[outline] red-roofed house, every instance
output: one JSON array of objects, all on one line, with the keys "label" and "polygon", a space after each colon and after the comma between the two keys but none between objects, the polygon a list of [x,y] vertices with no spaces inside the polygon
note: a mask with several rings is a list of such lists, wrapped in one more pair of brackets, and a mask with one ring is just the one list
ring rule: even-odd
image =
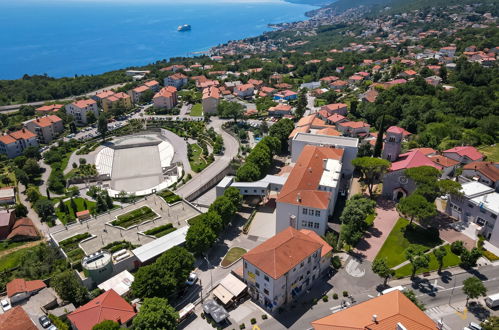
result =
[{"label": "red-roofed house", "polygon": [[448,177],[452,175],[455,170],[459,166],[459,162],[449,158],[442,155],[433,155],[427,157],[430,159],[436,164],[442,167],[442,173],[444,177]]},{"label": "red-roofed house", "polygon": [[188,77],[185,75],[181,73],[176,73],[164,79],[164,86],[172,86],[179,90],[188,83]]},{"label": "red-roofed house", "polygon": [[299,95],[295,92],[290,90],[285,90],[274,95],[274,100],[287,100],[285,101],[293,100],[297,99],[297,95]]},{"label": "red-roofed house", "polygon": [[144,92],[148,91],[146,90],[150,90],[154,93],[156,93],[159,91],[160,87],[159,83],[157,81],[153,80],[147,82],[142,85],[135,88],[129,91],[128,92],[129,97],[130,96],[133,103],[138,103],[140,100]]},{"label": "red-roofed house", "polygon": [[62,104],[50,104],[52,105],[47,105],[36,108],[35,111],[37,111],[39,113],[46,114],[44,113],[56,112],[65,106]]},{"label": "red-roofed house", "polygon": [[153,100],[154,107],[159,108],[171,109],[175,107],[177,104],[177,91],[176,87],[172,86],[168,86],[163,88],[160,91],[154,95]]},{"label": "red-roofed house", "polygon": [[73,116],[75,121],[76,125],[82,126],[87,124],[88,122],[87,118],[89,113],[92,112],[97,119],[99,115],[99,110],[96,101],[91,99],[76,101],[65,106],[66,112],[69,115]]},{"label": "red-roofed house", "polygon": [[204,89],[203,92],[202,100],[203,112],[206,114],[212,114],[217,113],[218,109],[218,105],[220,101],[221,96],[220,94],[220,90],[216,87],[213,87],[215,86]]},{"label": "red-roofed house", "polygon": [[90,330],[97,324],[103,322],[101,321],[110,320],[119,323],[119,324],[127,327],[131,325],[131,321],[135,317],[136,313],[133,307],[124,299],[117,294],[113,289],[107,291],[91,301],[75,310],[75,311],[68,315],[68,317],[74,329],[81,330]]},{"label": "red-roofed house", "polygon": [[297,160],[295,165],[286,182],[277,197],[276,226],[276,232],[280,232],[289,226],[299,229],[309,229],[313,230],[320,235],[324,235],[327,227],[328,218],[333,212],[339,187],[340,173],[341,173],[344,150],[326,147],[322,147],[306,145]]},{"label": "red-roofed house", "polygon": [[336,125],[342,122],[348,121],[348,120],[345,116],[338,114],[333,114],[333,115],[328,117],[327,120],[327,122],[331,124]]},{"label": "red-roofed house", "polygon": [[6,154],[8,158],[13,158],[18,156],[22,154],[25,149],[32,146],[34,147],[38,147],[38,140],[36,135],[27,129],[23,128],[22,130],[17,131],[4,135],[0,135],[0,153]]},{"label": "red-roofed house", "polygon": [[46,284],[40,280],[26,281],[23,279],[14,279],[8,283],[7,283],[6,287],[7,291],[7,295],[9,298],[12,304],[19,302],[28,298],[42,289],[46,287]]},{"label": "red-roofed house", "polygon": [[463,168],[462,176],[469,178],[474,179],[480,182],[496,189],[496,191],[499,191],[499,162],[489,162],[479,161],[466,164]]},{"label": "red-roofed house", "polygon": [[112,109],[119,109],[117,108],[126,109],[131,109],[133,106],[132,101],[130,95],[127,94],[123,92],[119,92],[111,95],[103,99],[101,103],[102,105],[103,110],[106,112]]},{"label": "red-roofed house", "polygon": [[370,129],[370,125],[362,121],[355,122],[353,121],[342,121],[344,122],[339,122],[336,126],[338,131],[342,132],[345,136],[358,136],[362,134],[368,134]]},{"label": "red-roofed house", "polygon": [[278,104],[278,105],[271,107],[268,110],[269,116],[277,117],[281,117],[285,115],[291,115],[292,113],[293,107],[289,105],[285,104]]},{"label": "red-roofed house", "polygon": [[62,119],[55,115],[48,115],[50,116],[39,117],[35,119],[30,121],[25,124],[26,128],[37,135],[39,142],[48,144],[60,134],[64,131],[64,125]]},{"label": "red-roofed house", "polygon": [[466,164],[477,161],[483,161],[483,156],[475,147],[469,146],[459,146],[443,151],[443,155],[449,158],[456,160],[462,164]]},{"label": "red-roofed house", "polygon": [[21,218],[16,220],[12,227],[7,239],[11,241],[25,241],[37,239],[39,236],[39,234],[31,219],[27,218]]},{"label": "red-roofed house", "polygon": [[328,267],[332,248],[316,234],[310,231],[297,230],[292,227],[288,227],[248,252],[243,257],[243,278],[248,287],[248,291],[253,299],[263,306],[267,311],[274,311],[284,304],[290,303],[313,286],[314,282],[321,277],[321,270]]},{"label": "red-roofed house", "polygon": [[346,104],[341,103],[337,103],[335,104],[331,104],[325,105],[321,107],[321,110],[326,110],[330,116],[336,113],[341,115],[346,116],[347,115],[348,107]]},{"label": "red-roofed house", "polygon": [[413,70],[406,70],[404,71],[398,75],[405,78],[412,78],[416,76],[417,74],[417,72]]},{"label": "red-roofed house", "polygon": [[234,94],[239,97],[242,98],[248,98],[254,95],[255,86],[249,83],[247,84],[242,84],[234,87]]},{"label": "red-roofed house", "polygon": [[10,310],[0,315],[0,329],[11,330],[38,330],[38,328],[21,306],[16,306]]}]

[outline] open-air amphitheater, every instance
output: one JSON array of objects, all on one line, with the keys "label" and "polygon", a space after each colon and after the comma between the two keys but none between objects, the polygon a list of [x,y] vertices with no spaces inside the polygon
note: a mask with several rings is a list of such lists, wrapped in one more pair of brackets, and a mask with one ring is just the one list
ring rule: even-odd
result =
[{"label": "open-air amphitheater", "polygon": [[182,175],[182,164],[173,161],[175,153],[175,148],[166,137],[164,130],[159,131],[161,132],[155,133],[151,132],[138,135],[131,135],[120,137],[114,139],[96,155],[95,162],[97,170],[101,176],[109,179],[109,183],[105,184],[110,196],[115,196],[124,191],[128,193],[132,193],[138,196],[147,195],[164,189],[177,182]]}]

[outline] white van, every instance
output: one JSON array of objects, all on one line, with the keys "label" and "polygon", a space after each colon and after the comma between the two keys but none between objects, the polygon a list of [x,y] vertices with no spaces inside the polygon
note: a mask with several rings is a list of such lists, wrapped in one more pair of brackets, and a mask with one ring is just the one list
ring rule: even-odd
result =
[{"label": "white van", "polygon": [[398,286],[390,288],[389,288],[385,290],[384,290],[380,293],[383,295],[393,291],[400,290],[398,291],[403,291],[406,289],[402,286]]},{"label": "white van", "polygon": [[488,307],[491,308],[495,308],[499,306],[499,293],[495,293],[497,294],[490,295],[485,298],[485,302]]}]

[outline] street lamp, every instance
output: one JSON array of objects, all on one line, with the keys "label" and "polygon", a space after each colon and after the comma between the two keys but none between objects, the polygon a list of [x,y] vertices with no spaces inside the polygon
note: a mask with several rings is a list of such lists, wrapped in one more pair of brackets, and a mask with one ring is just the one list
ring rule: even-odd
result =
[{"label": "street lamp", "polygon": [[454,290],[456,285],[457,276],[455,275],[453,275],[454,279],[454,283],[453,286],[449,299],[449,306],[451,306],[451,299],[453,295]]},{"label": "street lamp", "polygon": [[206,256],[204,256],[204,258],[207,262],[207,263],[210,268],[210,279],[211,283],[210,285],[210,289],[213,289],[213,283],[212,270],[212,266],[210,262]]}]

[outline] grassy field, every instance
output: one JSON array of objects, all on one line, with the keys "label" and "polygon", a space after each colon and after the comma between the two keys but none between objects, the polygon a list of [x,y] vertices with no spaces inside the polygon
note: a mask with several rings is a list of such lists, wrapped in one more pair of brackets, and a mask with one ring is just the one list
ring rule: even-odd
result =
[{"label": "grassy field", "polygon": [[197,144],[191,144],[192,154],[189,160],[190,164],[192,170],[197,173],[201,171],[205,168],[206,168],[208,164],[207,163],[202,157],[202,153],[203,151],[201,147]]},{"label": "grassy field", "polygon": [[418,245],[425,250],[428,250],[441,244],[441,240],[433,238],[429,231],[419,226],[415,226],[415,229],[409,229],[408,227],[409,221],[400,217],[384,243],[376,258],[386,258],[389,267],[393,267],[398,265],[406,260],[404,253],[404,251],[409,245],[413,244]]},{"label": "grassy field", "polygon": [[[443,265],[442,269],[459,265],[460,261],[459,257],[450,251],[450,244],[444,245],[444,246],[447,251],[447,255],[443,258]],[[432,252],[429,252],[430,260],[429,266],[430,267],[418,270],[416,274],[433,271],[437,271],[439,267],[438,261],[437,260]],[[412,274],[412,265],[408,264],[400,268],[395,271],[395,277],[399,278],[409,276]]]},{"label": "grassy field", "polygon": [[21,246],[27,243],[28,242],[15,242],[7,241],[3,241],[1,242],[0,243],[0,252],[17,247]]},{"label": "grassy field", "polygon": [[22,249],[8,254],[0,258],[0,272],[9,269],[16,267],[19,265],[21,257],[26,253],[28,249]]},{"label": "grassy field", "polygon": [[[69,209],[68,213],[64,213],[59,211],[59,203],[55,204],[56,210],[56,216],[65,224],[70,220],[75,220],[76,218],[76,212],[82,211],[86,209],[89,209],[91,212],[94,208],[95,210],[96,203],[92,201],[90,201],[80,197],[74,198],[74,200],[77,207],[76,211],[71,207],[71,203],[70,200],[64,202],[68,211]],[[87,208],[85,208],[84,203],[86,200]]]},{"label": "grassy field", "polygon": [[178,228],[173,227],[173,225],[169,223],[170,224],[168,224],[153,228],[143,233],[145,234],[154,236],[157,238],[159,238],[168,234],[176,230]]},{"label": "grassy field", "polygon": [[245,249],[238,247],[234,247],[230,249],[229,250],[223,259],[221,263],[221,266],[226,267],[230,265],[239,259],[247,252]]},{"label": "grassy field", "polygon": [[192,105],[192,107],[190,113],[191,116],[203,116],[203,109],[201,104],[199,103]]},{"label": "grassy field", "polygon": [[124,228],[128,228],[134,225],[136,225],[155,218],[157,217],[156,213],[152,209],[147,206],[144,206],[140,208],[126,213],[118,216],[116,220],[111,223],[115,226],[120,226]]},{"label": "grassy field", "polygon": [[499,162],[499,144],[496,144],[494,145],[481,148],[478,148],[478,150],[482,153],[487,156],[487,161]]}]

